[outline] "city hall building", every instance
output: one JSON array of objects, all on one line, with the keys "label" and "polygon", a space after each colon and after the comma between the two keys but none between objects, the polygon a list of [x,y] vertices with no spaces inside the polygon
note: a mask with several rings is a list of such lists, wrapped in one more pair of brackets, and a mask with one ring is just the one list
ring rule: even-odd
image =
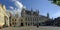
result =
[{"label": "city hall building", "polygon": [[47,16],[39,15],[39,11],[36,10],[36,11],[31,10],[33,9],[29,10],[23,8],[21,12],[21,16],[19,17],[17,13],[14,17],[10,12],[9,21],[10,26],[16,27],[25,26],[34,26],[38,24],[39,26],[41,22],[46,22],[44,21],[50,20],[49,15],[49,13],[47,13]]},{"label": "city hall building", "polygon": [[14,27],[27,26],[34,26],[38,24],[39,25],[41,25],[41,22],[44,22],[50,20],[49,15],[49,13],[47,13],[47,16],[44,16],[38,13],[40,12],[38,10],[34,11],[31,9],[32,10],[28,10],[24,8],[23,8],[20,14],[22,16],[17,15],[19,14],[17,12],[14,16],[10,11],[6,11],[6,9],[5,5],[0,4],[0,25],[3,26],[10,26]]}]

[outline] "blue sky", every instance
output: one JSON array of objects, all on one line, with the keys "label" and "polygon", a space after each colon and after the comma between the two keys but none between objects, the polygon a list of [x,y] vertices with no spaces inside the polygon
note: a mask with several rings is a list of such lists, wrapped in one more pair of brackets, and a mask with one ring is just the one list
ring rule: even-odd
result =
[{"label": "blue sky", "polygon": [[11,8],[13,9],[17,8],[15,2],[12,1],[18,1],[24,5],[22,6],[24,6],[28,9],[32,9],[30,8],[34,9],[35,12],[35,9],[38,9],[40,13],[38,14],[46,16],[46,15],[48,12],[51,18],[53,18],[51,17],[55,18],[60,16],[60,7],[56,5],[51,3],[50,1],[46,0],[0,0],[0,3],[6,5],[6,8],[12,11]]}]

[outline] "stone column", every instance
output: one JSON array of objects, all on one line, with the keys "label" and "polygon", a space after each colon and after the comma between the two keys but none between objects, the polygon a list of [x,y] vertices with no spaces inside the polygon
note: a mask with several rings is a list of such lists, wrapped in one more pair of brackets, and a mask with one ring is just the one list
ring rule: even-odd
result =
[{"label": "stone column", "polygon": [[33,25],[33,16],[32,18],[32,27]]},{"label": "stone column", "polygon": [[27,27],[28,25],[28,16],[27,18]]},{"label": "stone column", "polygon": [[23,20],[23,25],[26,26],[26,21],[27,23],[26,18],[27,17],[24,17]]}]

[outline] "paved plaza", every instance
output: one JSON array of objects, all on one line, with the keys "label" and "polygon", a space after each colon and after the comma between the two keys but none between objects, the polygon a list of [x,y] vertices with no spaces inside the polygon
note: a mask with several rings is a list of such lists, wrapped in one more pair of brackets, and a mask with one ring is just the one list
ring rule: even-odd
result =
[{"label": "paved plaza", "polygon": [[35,26],[30,26],[28,27],[9,27],[0,29],[1,30],[60,30],[60,27],[56,27],[48,26],[41,26],[38,28]]}]

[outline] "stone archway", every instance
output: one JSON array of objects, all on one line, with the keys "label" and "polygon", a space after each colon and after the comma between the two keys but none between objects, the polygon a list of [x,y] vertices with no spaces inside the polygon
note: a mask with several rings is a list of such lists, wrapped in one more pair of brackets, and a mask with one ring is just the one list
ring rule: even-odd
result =
[{"label": "stone archway", "polygon": [[21,24],[20,22],[21,25],[19,26],[24,26],[24,23],[22,18],[21,20]]},{"label": "stone archway", "polygon": [[24,26],[22,22],[21,25],[22,26]]}]

